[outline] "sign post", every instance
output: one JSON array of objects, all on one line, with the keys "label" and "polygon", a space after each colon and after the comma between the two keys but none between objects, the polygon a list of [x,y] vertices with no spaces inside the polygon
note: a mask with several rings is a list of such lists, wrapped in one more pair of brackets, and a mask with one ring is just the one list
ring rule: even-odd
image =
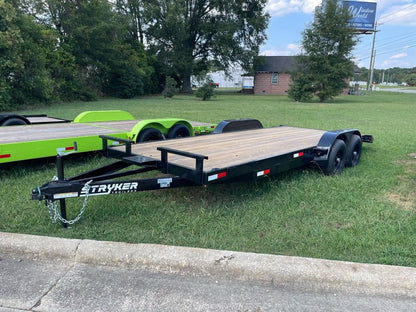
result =
[{"label": "sign post", "polygon": [[[355,28],[360,34],[369,34],[373,33],[373,40],[372,47],[370,64],[369,68],[370,74],[368,78],[367,85],[367,90],[369,90],[370,86],[373,82],[373,75],[375,59],[375,49],[374,51],[377,23],[375,22],[377,2],[344,1],[343,0],[343,5],[347,8],[350,13],[352,17],[349,23],[350,26]],[[375,88],[371,88],[372,91]]]}]

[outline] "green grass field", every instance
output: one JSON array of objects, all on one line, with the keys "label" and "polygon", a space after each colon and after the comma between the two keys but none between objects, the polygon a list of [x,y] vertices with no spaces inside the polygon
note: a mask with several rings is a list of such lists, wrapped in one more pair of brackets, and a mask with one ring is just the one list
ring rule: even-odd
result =
[{"label": "green grass field", "polygon": [[[344,260],[361,262],[416,266],[416,121],[416,94],[379,93],[363,96],[342,96],[329,103],[296,103],[283,96],[256,96],[219,92],[213,100],[204,103],[191,96],[177,96],[169,100],[157,96],[128,100],[107,99],[96,102],[59,104],[18,113],[46,113],[51,116],[73,119],[79,113],[86,110],[113,109],[127,110],[138,118],[180,117],[195,121],[214,122],[234,118],[257,118],[267,127],[281,124],[327,130],[346,128],[358,128],[363,134],[374,134],[375,144],[364,144],[361,162],[357,167],[346,169],[340,176],[326,177],[314,166],[291,171],[274,177],[256,181],[244,181],[201,187],[174,189],[108,196],[90,197],[86,211],[80,221],[67,229],[62,229],[59,224],[51,224],[45,204],[30,200],[31,189],[48,181],[57,173],[53,159],[31,161],[0,166],[0,231],[36,234],[61,237],[175,245]],[[66,162],[66,176],[72,175],[108,162],[97,154],[69,156]],[[68,218],[76,217],[82,205],[83,199],[68,200]]]}]

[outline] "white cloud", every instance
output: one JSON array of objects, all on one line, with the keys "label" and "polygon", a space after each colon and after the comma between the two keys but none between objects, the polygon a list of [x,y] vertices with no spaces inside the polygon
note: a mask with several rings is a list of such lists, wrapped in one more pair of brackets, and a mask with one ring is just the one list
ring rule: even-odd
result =
[{"label": "white cloud", "polygon": [[294,52],[296,54],[298,54],[299,53],[301,48],[300,49],[300,45],[296,44],[289,44],[287,47],[288,50]]},{"label": "white cloud", "polygon": [[412,0],[373,0],[366,0],[366,2],[377,2],[377,10],[382,10],[385,8],[392,7],[390,6],[397,5],[404,5],[409,4],[413,2]]},{"label": "white cloud", "polygon": [[413,67],[413,65],[409,61],[409,57],[408,53],[404,52],[403,53],[399,53],[391,56],[387,59],[383,60],[380,65],[375,67],[379,68],[385,68],[400,67],[404,68]]},{"label": "white cloud", "polygon": [[412,4],[393,5],[386,10],[382,12],[382,13],[378,19],[378,23],[382,25],[406,26],[416,26],[416,3],[410,3]]},{"label": "white cloud", "polygon": [[389,58],[391,59],[400,59],[405,58],[409,55],[406,53],[401,53],[394,55]]},{"label": "white cloud", "polygon": [[289,52],[289,51],[280,50],[276,49],[268,49],[266,50],[262,50],[260,53],[260,55],[265,56],[285,56],[290,55]]},{"label": "white cloud", "polygon": [[275,17],[281,17],[293,13],[297,12],[310,13],[314,13],[315,7],[321,4],[323,0],[269,0],[265,10],[272,16]]},{"label": "white cloud", "polygon": [[260,51],[260,55],[267,56],[286,56],[295,55],[299,54],[300,50],[300,46],[295,44],[291,44],[287,45],[286,49],[277,49],[272,48]]}]

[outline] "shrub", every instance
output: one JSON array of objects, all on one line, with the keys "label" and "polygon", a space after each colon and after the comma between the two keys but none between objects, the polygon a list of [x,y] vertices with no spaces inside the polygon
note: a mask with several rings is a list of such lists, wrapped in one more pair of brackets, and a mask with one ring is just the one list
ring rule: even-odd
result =
[{"label": "shrub", "polygon": [[166,77],[166,80],[164,89],[162,93],[165,98],[171,98],[178,93],[179,89],[177,88],[177,84],[175,80],[171,77]]},{"label": "shrub", "polygon": [[195,96],[202,99],[202,101],[204,101],[209,100],[214,94],[214,90],[215,86],[216,85],[211,82],[207,82],[195,91]]}]

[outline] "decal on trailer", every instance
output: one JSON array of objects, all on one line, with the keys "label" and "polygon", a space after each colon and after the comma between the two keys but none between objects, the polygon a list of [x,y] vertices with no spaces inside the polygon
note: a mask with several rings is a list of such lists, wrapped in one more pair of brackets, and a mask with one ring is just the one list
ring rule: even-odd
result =
[{"label": "decal on trailer", "polygon": [[106,184],[92,185],[85,185],[82,189],[80,193],[80,196],[92,195],[103,195],[123,193],[134,192],[138,190],[138,183],[136,182],[123,182],[119,183]]},{"label": "decal on trailer", "polygon": [[223,171],[225,172],[223,172],[213,175],[208,176],[208,181],[211,181],[226,177],[227,176],[227,172]]},{"label": "decal on trailer", "polygon": [[66,193],[54,194],[53,198],[56,200],[57,199],[71,198],[78,197],[78,192],[70,192]]},{"label": "decal on trailer", "polygon": [[267,170],[258,171],[257,173],[257,177],[260,177],[261,176],[270,174],[270,169],[265,169]]},{"label": "decal on trailer", "polygon": [[304,153],[305,152],[301,152],[293,154],[293,158],[296,158],[303,157]]},{"label": "decal on trailer", "polygon": [[158,179],[157,182],[160,186],[160,188],[163,188],[170,187],[170,183],[171,184],[173,179],[171,178],[160,178],[162,179]]},{"label": "decal on trailer", "polygon": [[75,149],[74,146],[69,146],[71,147],[66,147],[58,148],[55,150],[59,153],[60,152],[70,151]]}]

